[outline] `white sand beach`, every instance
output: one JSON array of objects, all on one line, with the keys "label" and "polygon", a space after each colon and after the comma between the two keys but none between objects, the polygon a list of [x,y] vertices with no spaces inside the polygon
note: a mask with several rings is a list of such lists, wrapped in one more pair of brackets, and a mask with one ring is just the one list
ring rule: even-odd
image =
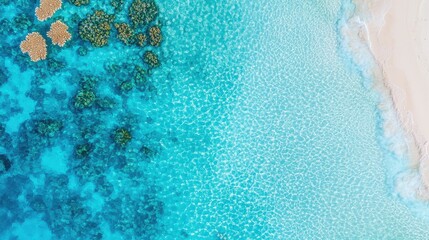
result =
[{"label": "white sand beach", "polygon": [[[382,71],[380,75],[392,97],[394,106],[397,111],[399,119],[407,133],[408,142],[416,146],[408,146],[411,158],[410,167],[416,173],[420,174],[419,178],[424,184],[426,190],[429,186],[429,159],[428,155],[429,125],[429,0],[411,0],[407,1],[399,0],[378,0],[374,1],[362,0],[353,0],[357,8],[357,14],[365,27],[365,34],[364,38]],[[429,196],[426,191],[423,195],[420,187],[419,196]]]}]

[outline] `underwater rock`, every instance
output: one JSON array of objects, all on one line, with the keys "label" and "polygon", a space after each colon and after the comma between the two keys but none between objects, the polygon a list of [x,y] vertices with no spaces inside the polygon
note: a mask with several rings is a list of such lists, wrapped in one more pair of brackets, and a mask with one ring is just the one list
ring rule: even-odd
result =
[{"label": "underwater rock", "polygon": [[148,32],[149,37],[149,41],[150,45],[157,47],[160,46],[160,45],[162,41],[162,35],[161,30],[159,26],[156,25],[149,28],[149,34]]},{"label": "underwater rock", "polygon": [[130,6],[128,15],[130,20],[135,28],[137,27],[146,25],[152,21],[157,17],[158,13],[158,8],[154,1],[152,0],[134,0]]},{"label": "underwater rock", "polygon": [[142,33],[139,33],[135,35],[134,38],[136,45],[142,47],[146,45],[147,39],[146,35]]},{"label": "underwater rock", "polygon": [[89,107],[93,104],[96,98],[95,93],[89,90],[80,90],[75,97],[75,101],[74,105],[77,109],[81,109]]},{"label": "underwater rock", "polygon": [[158,57],[154,52],[150,51],[146,51],[144,54],[144,59],[143,59],[145,63],[149,65],[150,68],[155,68],[160,66],[160,63]]},{"label": "underwater rock", "polygon": [[90,2],[90,0],[69,0],[69,2],[76,6],[88,5]]},{"label": "underwater rock", "polygon": [[133,29],[127,24],[125,23],[115,23],[114,26],[116,29],[118,33],[117,34],[117,38],[125,44],[128,45],[132,43],[132,37],[134,33]]},{"label": "underwater rock", "polygon": [[92,150],[92,145],[88,143],[84,143],[86,144],[81,144],[76,146],[75,151],[75,155],[79,158],[83,158],[88,156]]},{"label": "underwater rock", "polygon": [[132,135],[131,135],[130,131],[124,128],[119,128],[115,130],[113,137],[116,144],[122,147],[126,146],[132,139]]},{"label": "underwater rock", "polygon": [[40,120],[35,122],[36,132],[41,136],[49,137],[53,137],[63,128],[63,124],[62,121],[51,119],[43,119],[45,120]]},{"label": "underwater rock", "polygon": [[111,24],[116,16],[110,15],[101,10],[96,10],[93,14],[89,15],[83,20],[79,24],[78,32],[80,37],[84,40],[88,41],[95,47],[102,47],[107,45],[111,30]]},{"label": "underwater rock", "polygon": [[11,169],[12,163],[8,158],[6,155],[2,154],[0,154],[0,173],[3,173],[9,171],[10,167]]}]

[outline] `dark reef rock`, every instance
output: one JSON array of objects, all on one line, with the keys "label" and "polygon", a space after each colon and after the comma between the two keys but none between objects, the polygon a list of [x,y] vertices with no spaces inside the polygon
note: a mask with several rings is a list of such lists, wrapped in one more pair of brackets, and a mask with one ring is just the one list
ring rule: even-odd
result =
[{"label": "dark reef rock", "polygon": [[19,14],[13,18],[14,27],[18,30],[18,29],[22,31],[28,31],[29,29],[32,25],[32,23],[29,18],[26,14]]},{"label": "dark reef rock", "polygon": [[7,82],[8,78],[8,77],[5,72],[4,70],[0,69],[0,86]]},{"label": "dark reef rock", "polygon": [[130,20],[134,27],[137,27],[146,25],[155,19],[158,15],[158,8],[154,1],[152,0],[134,0],[129,8],[129,12],[128,15]]},{"label": "dark reef rock", "polygon": [[116,105],[116,101],[112,98],[108,97],[105,97],[97,99],[95,103],[97,107],[103,109],[101,110],[113,109]]},{"label": "dark reef rock", "polygon": [[96,97],[95,93],[89,90],[80,90],[75,97],[74,104],[75,108],[80,109],[91,107],[96,99]]},{"label": "dark reef rock", "polygon": [[6,155],[0,154],[0,173],[3,173],[9,171],[10,167],[11,169],[12,163]]},{"label": "dark reef rock", "polygon": [[37,133],[41,136],[49,137],[53,137],[63,128],[63,124],[62,121],[51,119],[46,119],[42,120],[36,121],[35,125],[35,129]]},{"label": "dark reef rock", "polygon": [[90,2],[90,0],[69,0],[69,2],[76,6],[88,5]]},{"label": "dark reef rock", "polygon": [[150,148],[146,146],[142,146],[140,149],[140,153],[142,154],[144,160],[150,162],[151,158],[155,156],[157,153],[157,151]]},{"label": "dark reef rock", "polygon": [[79,47],[77,50],[77,52],[79,56],[83,56],[87,55],[88,51],[89,50],[85,47]]},{"label": "dark reef rock", "polygon": [[83,158],[88,156],[92,150],[92,145],[88,143],[84,143],[86,144],[81,144],[76,146],[75,151],[75,155],[79,158]]},{"label": "dark reef rock", "polygon": [[100,176],[96,181],[96,191],[102,194],[103,195],[108,196],[114,192],[114,188],[112,184],[107,180],[105,176]]},{"label": "dark reef rock", "polygon": [[114,9],[115,12],[118,12],[122,10],[124,2],[124,0],[111,0],[110,4]]},{"label": "dark reef rock", "polygon": [[115,130],[113,137],[116,144],[122,147],[126,146],[132,139],[132,135],[131,135],[130,131],[125,128],[119,128]]},{"label": "dark reef rock", "polygon": [[111,25],[116,15],[110,15],[101,10],[96,10],[93,14],[89,15],[85,19],[80,22],[78,31],[80,37],[84,40],[88,41],[95,47],[102,47],[107,45],[111,30]]},{"label": "dark reef rock", "polygon": [[128,92],[132,90],[134,86],[132,82],[133,81],[127,80],[125,82],[124,80],[121,84],[120,82],[119,88],[121,91],[122,92]]},{"label": "dark reef rock", "polygon": [[60,61],[50,58],[49,58],[47,62],[48,63],[49,71],[52,73],[56,73],[61,70],[61,69],[65,67],[66,64],[64,62]]},{"label": "dark reef rock", "polygon": [[38,212],[42,212],[46,210],[47,208],[46,203],[45,205],[44,197],[41,195],[38,195],[34,196],[29,199],[28,198],[29,205],[34,211]]},{"label": "dark reef rock", "polygon": [[134,70],[134,74],[133,78],[134,82],[137,87],[143,87],[147,84],[148,80],[146,78],[146,73],[144,69],[139,66],[136,65]]},{"label": "dark reef rock", "polygon": [[157,55],[154,52],[150,51],[146,51],[144,54],[144,59],[143,59],[145,63],[149,65],[149,67],[154,68],[158,67],[160,66],[160,62]]},{"label": "dark reef rock", "polygon": [[79,83],[81,88],[85,90],[93,90],[99,81],[100,80],[96,77],[90,76],[82,76],[80,79]]}]

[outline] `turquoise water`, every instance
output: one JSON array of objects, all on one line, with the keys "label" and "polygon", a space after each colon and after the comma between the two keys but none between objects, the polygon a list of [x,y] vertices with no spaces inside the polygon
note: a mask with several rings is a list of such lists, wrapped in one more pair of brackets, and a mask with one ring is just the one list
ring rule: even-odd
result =
[{"label": "turquoise water", "polygon": [[[98,49],[78,37],[78,21],[98,8],[110,14],[114,12],[109,1],[93,1],[88,5],[77,7],[66,1],[53,18],[61,17],[70,27],[73,38],[63,49],[48,43],[48,59],[33,64],[19,49],[19,43],[29,31],[46,32],[52,19],[42,23],[35,21],[33,14],[36,2],[2,0],[1,5],[1,75],[5,82],[0,87],[0,108],[1,131],[0,159],[4,165],[0,170],[0,239],[426,239],[429,232],[429,223],[416,215],[397,197],[388,173],[392,163],[402,161],[391,153],[383,138],[381,114],[377,108],[381,97],[367,87],[369,81],[344,49],[338,31],[348,3],[333,0],[315,1],[229,1],[182,1],[158,0],[159,15],[155,21],[161,27],[164,39],[160,47],[127,46],[120,42],[113,30],[107,46]],[[75,96],[91,79],[96,81],[91,88],[97,99],[93,105],[84,109],[75,108]],[[151,50],[160,56],[161,67],[150,69],[142,60],[145,50]],[[133,137],[123,147],[114,142],[117,129],[126,129]],[[132,1],[125,1],[123,11],[116,14],[116,22],[127,21],[127,10]],[[137,85],[135,64],[145,69],[143,85]],[[134,87],[130,90],[121,90],[122,83],[134,78]],[[77,156],[78,146],[89,146],[88,156]],[[24,13],[28,24],[15,20]],[[78,54],[80,48],[89,51],[84,57]]]}]

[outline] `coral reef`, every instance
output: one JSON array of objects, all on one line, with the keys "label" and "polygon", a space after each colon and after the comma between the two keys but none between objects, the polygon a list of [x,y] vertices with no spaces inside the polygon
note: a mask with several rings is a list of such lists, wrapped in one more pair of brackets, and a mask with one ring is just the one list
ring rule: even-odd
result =
[{"label": "coral reef", "polygon": [[87,143],[83,144],[81,144],[76,146],[75,151],[76,156],[79,158],[83,158],[88,156],[92,150],[92,148],[91,144]]},{"label": "coral reef", "polygon": [[88,5],[90,2],[90,0],[69,0],[69,2],[76,6]]},{"label": "coral reef", "polygon": [[110,5],[111,3],[111,5],[114,9],[115,12],[118,12],[122,10],[124,2],[124,0],[111,0]]},{"label": "coral reef", "polygon": [[[34,16],[22,14],[34,12],[34,3],[25,0],[7,1],[16,6],[18,1],[28,5],[28,11],[18,11],[0,20],[0,30],[5,48],[4,55],[19,67],[0,67],[0,84],[7,90],[18,73],[26,82],[18,92],[29,99],[17,100],[15,95],[4,96],[4,114],[0,116],[0,150],[5,149],[7,154],[0,153],[0,177],[4,178],[7,186],[0,190],[0,236],[15,223],[22,223],[31,216],[40,216],[40,222],[52,236],[43,239],[104,239],[104,229],[111,229],[112,233],[123,239],[154,239],[162,230],[163,203],[157,197],[157,187],[148,171],[162,149],[158,147],[161,141],[169,139],[144,133],[160,130],[157,119],[162,117],[152,107],[157,108],[156,102],[149,98],[156,95],[151,79],[151,69],[161,64],[157,55],[161,50],[153,48],[162,45],[161,25],[155,22],[159,9],[152,0],[104,0],[105,11],[73,7],[88,4],[90,0],[71,0],[66,5],[69,9],[60,17],[37,10],[48,20],[42,23],[33,24]],[[10,42],[21,37],[23,33],[30,33],[21,44],[22,53]],[[28,65],[30,59],[35,61],[47,59],[36,64]],[[22,123],[10,123],[6,120],[14,121],[13,116]],[[68,50],[53,45],[64,47],[76,43]],[[42,0],[41,6],[50,1]],[[103,49],[97,47],[111,45]],[[118,57],[109,57],[119,53]]]},{"label": "coral reef", "polygon": [[4,70],[0,69],[0,86],[7,82],[8,78],[8,77],[5,72]]},{"label": "coral reef", "polygon": [[79,56],[83,56],[87,55],[88,51],[89,50],[85,47],[79,47],[77,50],[77,52]]},{"label": "coral reef", "polygon": [[137,65],[136,65],[134,70],[134,74],[133,79],[136,86],[141,87],[145,86],[147,82],[147,80],[145,76],[146,72],[145,73],[144,69]]},{"label": "coral reef", "polygon": [[148,67],[155,68],[161,65],[160,64],[158,57],[154,52],[150,51],[146,51],[144,54],[144,62],[150,66]]},{"label": "coral reef", "polygon": [[74,104],[75,108],[80,109],[88,108],[88,107],[92,106],[96,98],[96,96],[94,92],[90,90],[80,90],[75,97]]},{"label": "coral reef", "polygon": [[119,128],[115,130],[114,133],[113,137],[116,144],[122,147],[126,146],[132,139],[132,135],[131,135],[130,131],[125,128]]},{"label": "coral reef", "polygon": [[51,58],[47,60],[47,64],[49,68],[49,72],[53,74],[57,73],[59,71],[63,68],[65,67],[65,63],[61,61],[59,61]]},{"label": "coral reef", "polygon": [[110,15],[101,10],[96,10],[93,14],[89,15],[83,20],[79,24],[79,30],[78,30],[80,37],[84,40],[88,41],[95,47],[102,47],[107,45],[111,30],[111,24],[116,16]]},{"label": "coral reef", "polygon": [[160,45],[162,41],[162,35],[161,30],[159,26],[155,25],[155,26],[150,27],[148,32],[149,37],[149,41],[150,45],[157,47],[160,46]]},{"label": "coral reef", "polygon": [[150,162],[153,157],[157,154],[157,151],[153,150],[150,148],[146,146],[142,146],[139,151],[142,155],[144,160],[148,162]]},{"label": "coral reef", "polygon": [[96,77],[92,76],[82,76],[79,81],[79,84],[82,89],[87,90],[93,90],[98,82],[100,80]]},{"label": "coral reef", "polygon": [[32,32],[27,35],[25,39],[21,42],[20,47],[22,52],[24,53],[28,53],[30,57],[30,59],[34,62],[41,60],[46,59],[47,53],[47,47],[45,39],[37,32]]},{"label": "coral reef", "polygon": [[2,154],[0,154],[0,174],[5,172],[9,171],[10,167],[11,169],[12,163],[8,158],[6,155]]},{"label": "coral reef", "polygon": [[147,39],[146,35],[142,33],[139,33],[134,36],[135,42],[138,46],[142,47],[146,45]]},{"label": "coral reef", "polygon": [[67,41],[71,39],[71,35],[68,31],[68,26],[59,20],[57,20],[57,21],[51,24],[50,29],[47,33],[47,36],[51,39],[53,44],[58,45],[62,47]]},{"label": "coral reef", "polygon": [[103,97],[105,98],[100,98],[96,100],[96,106],[100,108],[105,110],[108,109],[113,109],[116,105],[116,103],[114,99],[107,97]]},{"label": "coral reef", "polygon": [[128,92],[132,90],[134,86],[133,85],[132,81],[128,80],[125,81],[121,82],[123,83],[120,83],[119,87],[122,92]]},{"label": "coral reef", "polygon": [[157,17],[158,13],[158,8],[154,1],[152,0],[134,0],[129,8],[129,10],[128,15],[130,20],[134,27],[137,27],[146,25]]},{"label": "coral reef", "polygon": [[60,0],[41,0],[40,3],[39,7],[36,8],[35,12],[36,16],[39,21],[43,21],[53,16],[56,11],[60,9],[62,5],[62,1]]},{"label": "coral reef", "polygon": [[35,129],[37,133],[41,136],[49,137],[53,137],[63,128],[63,124],[61,121],[52,119],[46,119],[42,120],[36,121],[35,125]]},{"label": "coral reef", "polygon": [[[134,199],[132,196],[126,195],[120,198],[113,199],[107,203],[106,212],[109,221],[112,222],[112,228],[116,231],[123,233],[125,236],[132,234],[129,229],[134,229],[134,234],[141,237],[141,239],[154,239],[154,234],[156,234],[156,227],[159,220],[164,211],[164,203],[158,200],[152,195],[145,194]],[[115,215],[119,209],[120,214],[116,217]],[[126,239],[130,239],[133,237],[129,236]]]},{"label": "coral reef", "polygon": [[13,18],[13,23],[14,27],[21,30],[22,31],[28,30],[32,24],[32,23],[29,18],[26,14],[19,14]]},{"label": "coral reef", "polygon": [[131,44],[133,39],[132,39],[134,32],[133,30],[128,24],[124,23],[115,23],[114,26],[116,29],[118,33],[117,35],[119,40],[123,42],[123,43],[127,45]]}]

